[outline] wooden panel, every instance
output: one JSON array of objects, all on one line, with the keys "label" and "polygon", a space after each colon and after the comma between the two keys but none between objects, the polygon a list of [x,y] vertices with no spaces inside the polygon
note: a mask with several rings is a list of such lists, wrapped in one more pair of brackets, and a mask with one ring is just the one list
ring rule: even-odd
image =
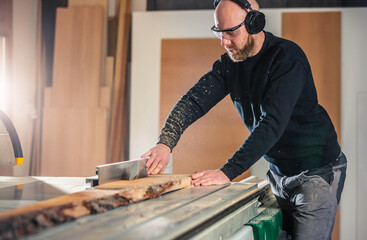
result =
[{"label": "wooden panel", "polygon": [[23,236],[43,230],[57,224],[75,220],[77,218],[87,215],[103,213],[118,207],[123,206],[146,199],[156,197],[164,193],[191,186],[191,177],[188,175],[158,175],[130,181],[119,181],[115,183],[111,183],[113,190],[106,186],[101,186],[100,189],[93,189],[70,194],[29,205],[5,212],[0,213],[0,239],[17,239]]},{"label": "wooden panel", "polygon": [[105,80],[104,85],[107,86],[111,87],[113,86],[114,72],[114,57],[106,57],[105,62]]},{"label": "wooden panel", "polygon": [[309,12],[307,13],[283,13],[282,18],[282,36],[287,39],[294,41],[303,49],[309,59],[318,94],[319,102],[328,112],[333,122],[339,137],[340,135],[340,112],[341,92],[340,88],[341,80],[341,12]]},{"label": "wooden panel", "polygon": [[105,13],[106,19],[107,20],[108,2],[108,0],[68,0],[68,7],[78,7],[83,6],[81,7],[90,6],[102,6]]},{"label": "wooden panel", "polygon": [[41,174],[44,176],[74,176],[83,177],[95,175],[96,165],[106,164],[107,121],[105,108],[45,108],[43,115],[42,150],[42,161]]},{"label": "wooden panel", "polygon": [[110,109],[111,105],[111,87],[104,86],[106,87],[100,87],[100,101],[99,106],[108,109]]},{"label": "wooden panel", "polygon": [[71,7],[66,9],[58,8],[57,12],[55,42],[54,63],[53,78],[53,93],[51,106],[55,107],[97,107],[99,103],[99,89],[101,76],[102,56],[103,24],[104,14],[102,6],[94,7]]},{"label": "wooden panel", "polygon": [[108,145],[108,162],[114,162],[122,161],[126,160],[128,144],[127,139],[128,106],[127,87],[126,74],[128,50],[130,36],[131,14],[131,0],[122,1],[119,5],[119,9],[117,31],[117,42],[115,60],[114,77],[112,98],[111,119],[111,124]]},{"label": "wooden panel", "polygon": [[99,106],[104,108],[111,109],[111,101],[112,95],[111,97],[112,91],[113,82],[114,66],[114,57],[106,57],[105,60],[105,74],[103,86],[100,89],[100,99]]},{"label": "wooden panel", "polygon": [[[309,60],[311,66],[320,104],[327,110],[334,125],[340,141],[341,92],[340,88],[341,82],[341,12],[308,12],[306,13],[282,13],[282,36],[287,39],[294,41],[299,44],[306,54]],[[332,238],[335,240],[339,239],[339,211],[338,211]]]},{"label": "wooden panel", "polygon": [[44,106],[45,108],[49,108],[53,106],[51,106],[52,94],[52,88],[46,87],[44,89]]},{"label": "wooden panel", "polygon": [[[193,173],[197,171],[220,168],[237,150],[248,136],[248,132],[235,109],[228,95],[223,101],[218,104],[205,116],[189,127],[183,135],[173,153],[173,173]],[[164,122],[173,106],[187,90],[193,86],[202,75],[206,73],[225,50],[221,46],[219,40],[215,39],[162,39],[161,67],[160,126],[163,126]],[[247,172],[235,180],[239,180],[249,175],[249,170]]]},{"label": "wooden panel", "polygon": [[[102,61],[104,61],[107,54],[107,33],[108,27],[107,29],[108,20],[107,22],[108,10],[108,0],[68,0],[68,5],[69,7],[88,6],[100,6],[102,7],[104,12],[103,17],[103,28],[102,35],[103,33],[102,53]],[[104,73],[105,71],[105,66],[103,63],[101,66],[101,76],[106,76],[105,75]],[[102,86],[106,84],[105,82],[105,78],[103,77],[101,79],[101,84]]]}]

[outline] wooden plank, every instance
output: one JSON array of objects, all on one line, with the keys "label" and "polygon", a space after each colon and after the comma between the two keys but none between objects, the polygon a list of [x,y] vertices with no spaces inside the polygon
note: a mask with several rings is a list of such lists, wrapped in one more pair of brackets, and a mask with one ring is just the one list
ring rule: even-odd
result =
[{"label": "wooden plank", "polygon": [[[68,6],[70,7],[97,6],[101,6],[103,9],[104,14],[103,19],[103,28],[102,32],[103,36],[102,51],[103,49],[102,56],[102,64],[107,54],[107,37],[108,25],[107,27],[108,21],[108,15],[109,1],[107,0],[68,0]],[[105,70],[105,66],[103,63],[101,66],[101,71],[103,77],[104,75]],[[105,80],[102,76],[101,81],[101,86],[106,85]]]},{"label": "wooden plank", "polygon": [[110,57],[106,57],[105,62],[105,85],[102,86],[107,86],[111,87],[113,86],[114,72],[114,57],[108,56]]},{"label": "wooden plank", "polygon": [[57,8],[54,61],[53,82],[53,86],[52,107],[97,107],[99,103],[99,90],[102,73],[101,66],[102,66],[103,22],[104,15],[103,8],[99,6],[93,7],[70,7],[65,9],[61,8]]},{"label": "wooden plank", "polygon": [[115,62],[116,62],[115,69],[113,92],[112,100],[111,121],[110,135],[108,145],[109,146],[108,153],[108,162],[117,162],[125,159],[127,155],[127,118],[126,85],[127,53],[130,33],[131,11],[131,0],[127,0],[125,1],[121,1],[119,11],[118,33],[117,40],[117,46]]},{"label": "wooden plank", "polygon": [[108,9],[108,0],[68,0],[68,7],[92,6],[102,6],[104,10],[105,14],[106,18],[107,17]]},{"label": "wooden plank", "polygon": [[191,186],[191,179],[190,175],[159,175],[155,176],[150,176],[144,179],[139,179],[131,181],[120,181],[116,184],[110,183],[119,188],[107,189],[109,188],[87,190],[44,201],[9,211],[0,213],[0,238],[11,239],[22,237],[42,230],[64,222],[72,221],[78,218],[86,215],[103,213],[118,207],[123,206],[146,199],[156,197],[164,193]]},{"label": "wooden plank", "polygon": [[111,87],[104,86],[106,87],[100,87],[100,101],[99,106],[105,108],[110,109],[111,105]]},{"label": "wooden plank", "polygon": [[[193,172],[210,169],[216,169],[221,167],[231,155],[233,155],[245,140],[249,134],[242,121],[235,109],[229,97],[219,103],[205,116],[196,123],[189,127],[183,135],[173,153],[173,173]],[[161,62],[160,115],[160,125],[162,127],[170,111],[174,105],[180,98],[187,91],[198,81],[201,76],[211,68],[213,64],[225,50],[221,47],[219,39],[162,39]],[[250,171],[247,172],[234,180],[237,181],[245,178],[249,175]]]},{"label": "wooden plank", "polygon": [[95,166],[106,163],[107,139],[107,125],[108,119],[106,115],[107,108],[45,108],[43,116],[42,147],[42,158],[41,175],[46,176],[80,176],[85,177],[95,175]]},{"label": "wooden plank", "polygon": [[105,72],[104,83],[105,85],[100,88],[100,98],[99,105],[100,107],[104,107],[108,109],[111,109],[111,101],[112,95],[111,97],[112,91],[113,82],[114,68],[114,57],[106,57],[105,60]]},{"label": "wooden plank", "polygon": [[52,106],[51,107],[52,95],[52,88],[48,87],[45,87],[43,93],[44,91],[43,95],[44,93],[44,108],[51,108]]},{"label": "wooden plank", "polygon": [[154,185],[164,184],[167,182],[172,181],[176,183],[181,183],[181,181],[188,181],[187,177],[191,176],[187,174],[158,174],[156,175],[150,175],[147,177],[138,179],[131,181],[124,180],[116,181],[111,182],[96,186],[95,188],[98,189],[111,189],[128,188],[132,187],[133,188],[141,188],[144,186],[153,184]]},{"label": "wooden plank", "polygon": [[[320,104],[327,110],[336,130],[340,143],[341,103],[341,12],[300,12],[296,13],[282,13],[282,36],[299,44],[306,54],[309,60],[314,78]],[[335,240],[339,240],[339,210],[338,210],[332,237]]]}]

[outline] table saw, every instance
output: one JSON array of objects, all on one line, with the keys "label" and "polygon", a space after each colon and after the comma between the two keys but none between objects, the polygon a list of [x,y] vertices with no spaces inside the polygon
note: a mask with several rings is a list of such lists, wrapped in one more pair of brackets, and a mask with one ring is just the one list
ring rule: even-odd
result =
[{"label": "table saw", "polygon": [[[276,206],[275,200],[266,181],[251,176],[241,182],[218,186],[198,187],[188,187],[163,194],[155,198],[145,200],[120,207],[100,214],[84,216],[72,221],[56,225],[33,234],[24,236],[27,239],[120,239],[254,239],[253,226],[246,225],[266,210],[279,215],[280,210]],[[90,189],[90,182],[87,183],[86,178],[64,177],[0,177],[0,213],[45,200],[55,198],[63,195]],[[281,219],[276,224],[272,223],[272,227],[278,232],[281,227]]]},{"label": "table saw", "polygon": [[[19,238],[36,239],[157,239],[277,239],[281,225],[280,210],[276,208],[275,200],[266,181],[253,177],[240,182],[217,186],[192,187],[190,175],[167,174],[148,176],[145,168],[147,159],[137,159],[128,161],[97,166],[97,176],[88,178],[66,177],[0,177],[0,239],[15,239]],[[18,136],[10,120],[4,113],[0,111],[0,165],[11,165],[22,164],[23,156]],[[264,231],[262,225],[269,225],[268,231]],[[267,238],[263,232],[270,232]],[[271,224],[261,224],[269,220]]]}]

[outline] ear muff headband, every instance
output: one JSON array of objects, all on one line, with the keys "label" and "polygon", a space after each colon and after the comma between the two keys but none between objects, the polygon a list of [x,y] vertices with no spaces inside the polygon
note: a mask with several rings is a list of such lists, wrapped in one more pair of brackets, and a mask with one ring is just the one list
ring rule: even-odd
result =
[{"label": "ear muff headband", "polygon": [[[254,10],[251,8],[251,4],[246,0],[231,0],[239,5],[243,8],[248,9],[250,10],[246,16],[245,21],[245,27],[249,34],[256,34],[260,32],[264,29],[265,25],[265,16],[262,12]],[[221,0],[215,0],[214,3],[214,7],[215,9]]]}]

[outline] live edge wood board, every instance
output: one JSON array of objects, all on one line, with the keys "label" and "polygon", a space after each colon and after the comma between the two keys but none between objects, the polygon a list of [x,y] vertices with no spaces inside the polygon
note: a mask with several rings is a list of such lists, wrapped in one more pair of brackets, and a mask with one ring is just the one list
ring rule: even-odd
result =
[{"label": "live edge wood board", "polygon": [[127,181],[121,180],[100,185],[92,189],[66,195],[26,206],[5,212],[0,213],[0,239],[14,239],[35,233],[58,224],[68,222],[87,215],[103,213],[110,210],[146,199],[156,197],[164,193],[191,186],[191,179],[190,175],[182,174],[176,174],[170,175],[156,175],[131,181]]}]

